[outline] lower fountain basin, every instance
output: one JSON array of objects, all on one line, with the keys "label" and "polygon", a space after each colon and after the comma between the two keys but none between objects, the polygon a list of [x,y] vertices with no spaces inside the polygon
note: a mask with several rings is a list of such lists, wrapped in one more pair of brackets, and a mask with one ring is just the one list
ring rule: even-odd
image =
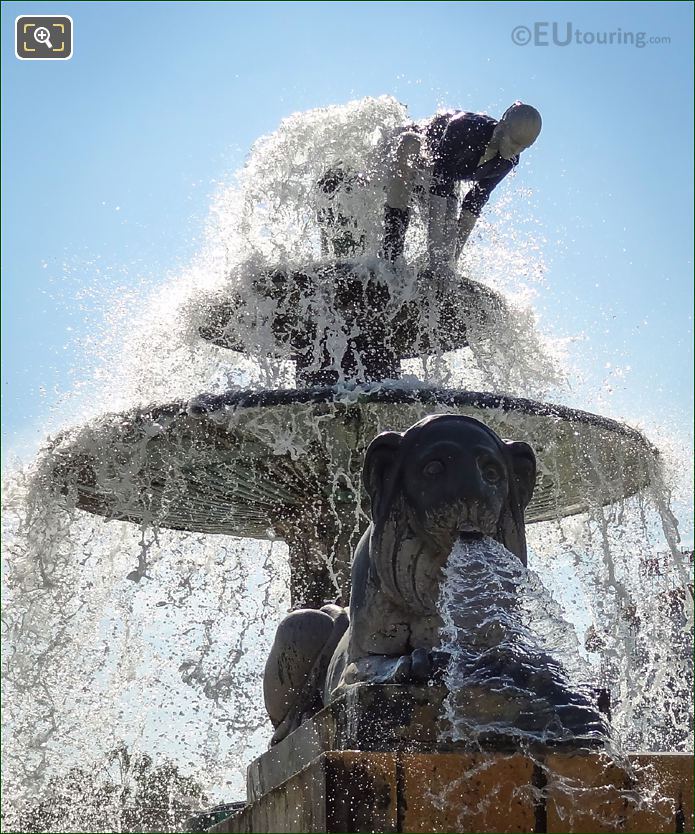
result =
[{"label": "lower fountain basin", "polygon": [[267,539],[278,535],[278,520],[322,503],[347,517],[354,516],[356,526],[367,526],[360,496],[360,470],[367,445],[382,430],[402,430],[430,413],[466,414],[483,421],[503,437],[524,440],[532,445],[538,458],[538,478],[534,496],[526,511],[527,524],[577,514],[634,494],[649,483],[658,453],[639,432],[615,421],[585,412],[529,400],[468,391],[404,386],[388,383],[256,392],[242,391],[108,415],[58,438],[48,451],[49,477],[60,490],[72,496],[78,508],[113,519],[175,529]]}]

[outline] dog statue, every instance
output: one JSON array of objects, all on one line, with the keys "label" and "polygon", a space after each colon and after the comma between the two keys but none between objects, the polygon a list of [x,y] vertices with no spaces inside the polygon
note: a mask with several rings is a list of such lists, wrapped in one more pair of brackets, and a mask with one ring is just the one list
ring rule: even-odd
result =
[{"label": "dog statue", "polygon": [[524,511],[532,496],[536,475],[536,458],[527,443],[504,441],[480,421],[461,415],[434,415],[421,420],[403,433],[385,432],[376,437],[367,449],[362,480],[371,502],[372,522],[357,547],[353,562],[349,618],[345,609],[329,604],[318,610],[295,610],[281,622],[265,669],[264,693],[267,710],[276,730],[271,743],[276,743],[352,684],[425,682],[436,672],[436,653],[442,621],[437,606],[442,570],[457,538],[493,537],[526,564]]}]

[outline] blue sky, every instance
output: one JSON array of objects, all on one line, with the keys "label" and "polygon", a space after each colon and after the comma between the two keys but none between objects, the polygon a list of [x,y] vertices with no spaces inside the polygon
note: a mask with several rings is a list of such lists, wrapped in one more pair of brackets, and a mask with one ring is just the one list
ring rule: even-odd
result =
[{"label": "blue sky", "polygon": [[[536,303],[544,328],[559,335],[585,333],[588,369],[600,380],[606,363],[630,365],[630,374],[615,398],[615,414],[649,422],[669,415],[681,427],[690,427],[692,416],[692,3],[559,3],[404,3],[6,2],[2,4],[3,223],[2,230],[4,449],[21,451],[39,440],[49,414],[82,362],[76,342],[101,314],[85,287],[99,282],[97,268],[135,286],[141,275],[171,275],[196,252],[215,185],[240,165],[252,142],[292,112],[370,95],[394,94],[420,119],[444,104],[498,115],[517,97],[538,106],[544,117],[544,131],[517,174],[534,192],[535,211],[547,239],[548,282]],[[14,55],[14,17],[28,13],[71,14],[75,30],[74,58],[65,62],[19,62]],[[670,43],[631,45],[516,46],[511,30],[545,21],[592,33],[623,31],[670,38]]]}]

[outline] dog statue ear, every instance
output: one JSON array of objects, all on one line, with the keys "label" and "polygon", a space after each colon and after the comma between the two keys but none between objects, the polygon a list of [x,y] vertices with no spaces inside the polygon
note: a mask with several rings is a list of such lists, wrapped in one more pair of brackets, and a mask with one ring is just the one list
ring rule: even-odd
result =
[{"label": "dog statue ear", "polygon": [[533,449],[529,444],[519,441],[504,441],[510,457],[512,470],[511,474],[514,485],[515,498],[521,510],[524,511],[528,505],[532,497],[536,481],[536,457]]},{"label": "dog statue ear", "polygon": [[388,431],[380,434],[370,443],[366,452],[363,469],[363,485],[371,501],[371,511],[373,521],[377,519],[384,507],[388,505],[393,489],[396,464],[403,438],[400,433]]},{"label": "dog statue ear", "polygon": [[508,550],[516,554],[522,564],[527,565],[527,551],[525,531],[524,511],[532,497],[536,479],[536,459],[534,451],[527,443],[518,441],[505,441],[509,468],[510,486],[507,504],[501,515],[498,527],[498,540],[502,542]]}]

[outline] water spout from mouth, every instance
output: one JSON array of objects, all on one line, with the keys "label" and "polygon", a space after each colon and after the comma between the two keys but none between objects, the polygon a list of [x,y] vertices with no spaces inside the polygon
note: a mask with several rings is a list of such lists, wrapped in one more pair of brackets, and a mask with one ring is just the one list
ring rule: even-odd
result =
[{"label": "water spout from mouth", "polygon": [[473,530],[464,531],[455,543],[444,571],[439,603],[443,621],[440,649],[450,657],[444,679],[449,692],[445,704],[449,739],[487,745],[554,745],[601,746],[609,731],[596,706],[588,684],[588,670],[579,657],[577,638],[571,625],[563,620],[559,607],[537,577],[500,543]]},{"label": "water spout from mouth", "polygon": [[471,524],[463,524],[458,532],[457,539],[463,542],[470,542],[482,540],[484,537],[484,533]]}]

